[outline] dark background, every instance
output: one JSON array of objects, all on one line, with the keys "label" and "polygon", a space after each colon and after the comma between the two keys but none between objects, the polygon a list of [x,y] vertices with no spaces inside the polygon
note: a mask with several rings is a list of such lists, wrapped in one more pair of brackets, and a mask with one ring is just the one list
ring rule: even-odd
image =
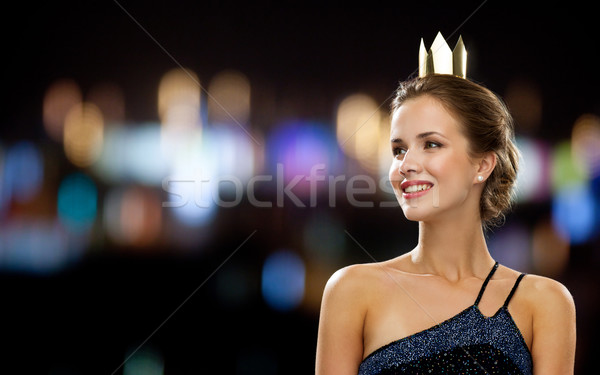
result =
[{"label": "dark background", "polygon": [[[415,73],[420,37],[429,45],[440,30],[452,46],[461,34],[469,52],[469,77],[502,95],[513,78],[526,79],[539,87],[543,98],[542,126],[521,131],[553,143],[570,137],[572,123],[581,113],[600,113],[598,62],[598,14],[587,5],[572,2],[543,7],[513,2],[398,2],[387,4],[373,2],[288,5],[265,2],[250,3],[186,1],[154,2],[68,2],[13,5],[15,9],[4,13],[3,31],[4,90],[0,132],[4,146],[23,139],[49,144],[42,122],[42,101],[46,88],[58,78],[71,77],[85,90],[100,81],[118,82],[125,95],[127,120],[133,123],[156,120],[156,87],[162,74],[180,64],[196,71],[202,83],[224,68],[242,70],[253,84],[252,127],[268,131],[279,121],[291,115],[333,123],[335,106],[347,93],[365,91],[383,104],[399,82]],[[313,373],[319,309],[307,305],[283,314],[267,307],[260,295],[260,267],[265,256],[276,247],[294,247],[298,240],[297,230],[308,216],[327,211],[343,218],[345,227],[378,261],[410,249],[416,240],[416,226],[406,222],[398,210],[353,208],[342,202],[339,207],[258,209],[247,206],[223,214],[212,229],[214,235],[200,256],[173,256],[164,243],[143,254],[124,251],[105,242],[94,242],[88,255],[72,267],[48,276],[6,271],[0,273],[3,356],[0,366],[21,373],[60,374],[112,374],[131,351],[153,334],[143,347],[160,352],[166,374],[229,373]],[[578,332],[577,373],[589,372],[599,348],[593,339],[599,333],[597,321],[598,240],[572,247],[567,271],[556,277],[570,289],[578,307]],[[217,273],[236,266],[244,267],[252,297],[232,307],[222,302],[216,292]],[[373,261],[353,240],[345,236],[345,259],[325,267],[324,275],[346,264]],[[534,220],[549,213],[548,202],[517,207],[507,220]],[[257,231],[213,277],[208,277],[252,232]],[[260,106],[261,92],[270,92],[276,99],[274,106]],[[64,173],[77,169],[61,157],[55,163]],[[323,274],[312,283],[316,290],[324,286]]]}]

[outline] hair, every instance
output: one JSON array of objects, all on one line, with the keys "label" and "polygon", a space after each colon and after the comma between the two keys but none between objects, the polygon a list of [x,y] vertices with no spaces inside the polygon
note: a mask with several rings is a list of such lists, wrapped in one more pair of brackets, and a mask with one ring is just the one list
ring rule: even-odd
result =
[{"label": "hair", "polygon": [[461,126],[461,130],[468,140],[469,146],[468,152],[471,157],[481,156],[490,152],[494,152],[497,160],[495,168],[486,181],[480,200],[480,215],[484,228],[499,225],[504,222],[505,214],[512,206],[515,184],[518,170],[519,152],[514,142],[514,127],[512,117],[502,99],[490,90],[467,79],[445,74],[434,74],[412,79],[400,83],[391,105],[392,114],[408,100],[427,95],[436,99],[457,119]]}]

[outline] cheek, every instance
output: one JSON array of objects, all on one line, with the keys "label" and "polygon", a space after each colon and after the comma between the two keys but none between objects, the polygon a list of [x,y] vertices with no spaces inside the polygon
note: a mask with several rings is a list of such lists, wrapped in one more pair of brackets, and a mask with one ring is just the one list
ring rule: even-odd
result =
[{"label": "cheek", "polygon": [[429,174],[437,179],[443,179],[456,173],[458,166],[452,158],[444,157],[444,155],[436,155],[426,160],[426,161],[423,165],[428,174]]},{"label": "cheek", "polygon": [[432,159],[427,168],[428,172],[442,185],[444,191],[450,190],[466,192],[471,185],[471,170],[472,166],[468,161],[462,158],[456,157],[454,158],[440,158],[436,160]]}]

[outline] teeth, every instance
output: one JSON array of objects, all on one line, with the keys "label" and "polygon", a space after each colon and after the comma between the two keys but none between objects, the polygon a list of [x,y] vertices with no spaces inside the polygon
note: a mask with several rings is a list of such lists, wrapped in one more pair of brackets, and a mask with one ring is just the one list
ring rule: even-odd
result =
[{"label": "teeth", "polygon": [[430,187],[431,189],[431,185],[426,184],[422,184],[420,185],[412,185],[404,189],[404,192],[408,193],[412,193],[429,189]]}]

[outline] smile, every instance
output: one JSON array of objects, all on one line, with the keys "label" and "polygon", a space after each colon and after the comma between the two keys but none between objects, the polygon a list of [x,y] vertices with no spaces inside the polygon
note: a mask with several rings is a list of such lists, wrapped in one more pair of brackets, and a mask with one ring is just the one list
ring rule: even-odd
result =
[{"label": "smile", "polygon": [[422,184],[418,185],[411,185],[403,189],[403,192],[408,193],[413,193],[428,190],[432,188],[432,185],[428,184]]},{"label": "smile", "polygon": [[428,193],[431,188],[433,187],[433,183],[425,180],[407,180],[402,183],[400,187],[402,191],[402,195],[404,199],[413,199],[418,198]]}]

